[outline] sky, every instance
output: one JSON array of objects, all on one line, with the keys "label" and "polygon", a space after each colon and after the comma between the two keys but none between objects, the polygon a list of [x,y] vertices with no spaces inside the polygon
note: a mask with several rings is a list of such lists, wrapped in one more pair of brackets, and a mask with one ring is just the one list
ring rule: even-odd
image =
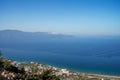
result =
[{"label": "sky", "polygon": [[20,30],[25,31],[36,32],[40,31],[41,32],[46,32],[57,33],[66,34],[85,35],[116,35],[120,35],[120,0],[0,0],[0,30],[9,29]]}]

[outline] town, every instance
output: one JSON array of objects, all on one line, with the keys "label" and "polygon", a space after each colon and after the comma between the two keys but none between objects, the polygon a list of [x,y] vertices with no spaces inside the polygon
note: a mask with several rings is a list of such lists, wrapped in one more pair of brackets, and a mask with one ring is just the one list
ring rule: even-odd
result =
[{"label": "town", "polygon": [[[83,73],[72,71],[65,69],[58,68],[48,65],[41,64],[36,62],[20,62],[14,61],[7,59],[2,58],[1,60],[0,58],[0,66],[3,62],[4,63],[3,65],[5,66],[1,67],[0,68],[0,80],[120,80],[120,77],[118,76],[111,76],[103,75],[95,74]],[[10,65],[13,66],[11,69]]]}]

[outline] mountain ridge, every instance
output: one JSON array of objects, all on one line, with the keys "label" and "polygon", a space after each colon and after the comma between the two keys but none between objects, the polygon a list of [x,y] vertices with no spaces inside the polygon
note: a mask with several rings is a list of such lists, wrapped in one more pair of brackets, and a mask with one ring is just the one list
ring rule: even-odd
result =
[{"label": "mountain ridge", "polygon": [[24,41],[22,42],[26,41],[24,42],[29,41],[36,41],[34,42],[38,41],[36,42],[45,41],[54,41],[67,40],[71,39],[75,36],[69,35],[57,34],[53,34],[46,32],[28,32],[17,30],[0,30],[0,41],[5,41],[10,42],[8,41],[12,42],[10,41],[15,42],[13,41],[17,42],[15,41],[21,41],[19,42]]}]

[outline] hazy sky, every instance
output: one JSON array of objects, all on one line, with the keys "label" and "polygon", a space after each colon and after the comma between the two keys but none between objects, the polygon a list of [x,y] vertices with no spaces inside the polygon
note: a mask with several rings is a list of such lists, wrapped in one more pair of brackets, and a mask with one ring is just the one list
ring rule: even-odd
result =
[{"label": "hazy sky", "polygon": [[60,33],[71,34],[90,35],[120,35],[120,0],[0,0],[0,30],[7,29],[16,29],[26,31],[36,31],[49,32]]}]

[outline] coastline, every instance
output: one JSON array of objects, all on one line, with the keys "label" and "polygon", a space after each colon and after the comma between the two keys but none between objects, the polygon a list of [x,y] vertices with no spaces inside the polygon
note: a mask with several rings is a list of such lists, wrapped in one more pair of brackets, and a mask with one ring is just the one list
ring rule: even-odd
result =
[{"label": "coastline", "polygon": [[[71,72],[73,72],[81,74],[86,74],[90,77],[93,76],[98,77],[102,77],[100,78],[104,77],[115,78],[119,78],[120,80],[120,75],[113,75],[103,74],[97,73],[87,72],[83,72],[71,69],[67,68],[61,68],[57,66],[53,65],[45,64],[37,62],[37,63],[42,64],[48,66],[54,67],[58,69],[65,69]],[[35,61],[30,61],[33,62]]]},{"label": "coastline", "polygon": [[[112,73],[114,74],[105,73],[101,71],[102,72],[96,71],[90,71],[84,70],[80,69],[82,70],[78,69],[77,69],[66,66],[63,65],[63,66],[55,64],[49,63],[38,61],[34,61],[32,62],[36,62],[44,65],[53,66],[61,69],[64,68],[65,68],[71,71],[83,73],[90,74],[95,74],[102,75],[115,76],[120,76],[119,74],[116,74]],[[23,62],[28,63],[32,61],[32,60],[26,61],[22,60],[18,60],[15,58],[16,59],[6,57],[4,58],[8,59],[19,62]]]},{"label": "coastline", "polygon": [[68,68],[63,66],[53,64],[47,63],[36,61],[30,61],[32,60],[28,61],[22,61],[13,59],[5,58],[6,59],[7,59],[18,62],[22,63],[26,63],[35,62],[39,64],[43,64],[43,65],[55,67],[61,69],[66,69],[70,71],[75,72],[87,74],[96,75],[107,76],[120,77],[120,75],[115,75],[117,74],[113,75],[115,74],[109,74],[103,73],[93,72],[81,71],[77,69],[72,68]]},{"label": "coastline", "polygon": [[76,79],[82,76],[84,76],[90,79],[92,79],[96,78],[96,80],[98,79],[103,80],[107,80],[105,79],[112,80],[120,80],[120,76],[108,75],[99,74],[93,73],[82,72],[70,70],[69,69],[56,67],[52,65],[53,66],[46,64],[44,64],[36,62],[30,61],[32,62],[21,62],[23,61],[20,62],[8,59],[4,58],[7,60],[11,62],[11,64],[19,68],[21,65],[24,65],[24,70],[25,68],[26,72],[28,72],[28,73],[32,70],[28,68],[32,65],[38,65],[36,66],[40,68],[39,72],[40,71],[43,71],[47,69],[53,69],[51,70],[55,72],[53,73],[57,76],[61,76],[60,77],[64,79],[62,80],[68,80],[66,79],[71,80],[76,80],[74,79],[78,80],[80,79]]}]

